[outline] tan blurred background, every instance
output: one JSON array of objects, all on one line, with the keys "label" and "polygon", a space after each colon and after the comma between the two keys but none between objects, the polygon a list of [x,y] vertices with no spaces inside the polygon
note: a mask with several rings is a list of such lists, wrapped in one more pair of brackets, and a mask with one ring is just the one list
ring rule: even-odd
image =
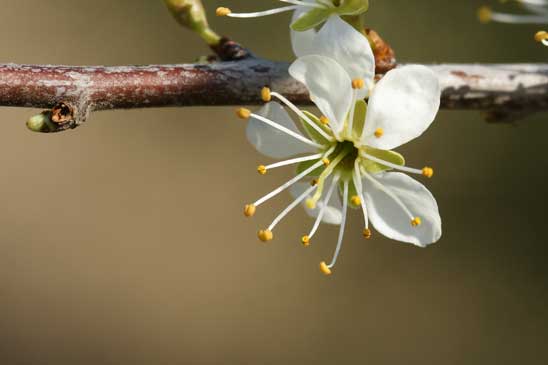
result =
[{"label": "tan blurred background", "polygon": [[[312,223],[300,209],[278,227],[276,240],[266,247],[256,241],[256,228],[268,223],[290,200],[285,193],[261,210],[252,222],[242,218],[241,207],[289,178],[290,168],[259,178],[254,167],[265,161],[245,140],[244,125],[233,117],[232,108],[197,108],[104,112],[93,114],[86,126],[59,135],[39,135],[28,132],[23,123],[36,110],[1,108],[0,209],[0,364],[360,364],[540,364],[548,362],[547,169],[548,114],[534,116],[515,125],[486,125],[476,112],[441,112],[427,135],[400,150],[411,164],[436,166],[437,177],[427,183],[441,206],[444,229],[442,241],[428,249],[418,249],[376,236],[366,243],[361,237],[361,216],[353,213],[335,275],[327,279],[317,270],[318,261],[331,257],[338,230],[324,226],[310,249],[300,247],[299,238]],[[0,62],[109,65],[190,62],[209,51],[194,35],[177,27],[160,1],[0,0]],[[531,41],[535,26],[478,25],[474,14],[481,1],[374,1],[367,19],[395,48],[402,62],[547,62],[548,50]],[[244,43],[262,56],[283,60],[292,58],[287,32],[288,14],[257,20],[211,19],[216,29]],[[274,1],[204,1],[210,11],[220,4],[245,11],[278,4]]]}]

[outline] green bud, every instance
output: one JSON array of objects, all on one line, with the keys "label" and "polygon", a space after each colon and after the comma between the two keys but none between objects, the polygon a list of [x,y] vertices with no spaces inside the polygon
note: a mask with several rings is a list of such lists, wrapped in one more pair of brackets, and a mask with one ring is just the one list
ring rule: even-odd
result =
[{"label": "green bud", "polygon": [[39,114],[33,116],[27,120],[26,125],[28,129],[34,132],[44,133],[48,133],[56,129],[51,121],[50,116],[51,118],[51,114],[48,110]]},{"label": "green bud", "polygon": [[221,37],[214,32],[209,26],[204,8],[200,0],[164,0],[166,5],[179,24],[197,33],[204,39],[208,45],[214,46],[219,44]]},{"label": "green bud", "polygon": [[305,13],[294,22],[291,24],[291,28],[295,31],[305,31],[315,27],[326,21],[328,17],[334,14],[341,16],[357,16],[366,12],[369,7],[369,0],[331,0],[335,6],[334,8],[315,8]]}]

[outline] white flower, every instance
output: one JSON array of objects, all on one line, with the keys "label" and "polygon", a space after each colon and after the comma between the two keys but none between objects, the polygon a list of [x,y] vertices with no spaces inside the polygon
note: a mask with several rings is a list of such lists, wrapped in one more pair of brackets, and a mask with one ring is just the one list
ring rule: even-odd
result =
[{"label": "white flower", "polygon": [[[308,88],[311,98],[323,115],[320,119],[310,113],[300,110],[281,95],[266,88],[261,93],[267,103],[256,115],[245,108],[238,111],[238,116],[249,120],[247,135],[250,142],[262,153],[273,158],[288,158],[288,160],[257,168],[260,174],[265,174],[270,170],[282,166],[297,165],[297,175],[286,183],[251,204],[246,205],[244,212],[246,216],[254,215],[258,206],[289,188],[296,199],[277,216],[268,228],[260,231],[258,235],[262,241],[272,241],[274,227],[299,204],[304,203],[307,213],[316,219],[310,232],[302,237],[302,243],[307,247],[322,222],[341,226],[334,256],[329,264],[321,262],[320,269],[329,275],[337,260],[342,244],[348,206],[361,209],[364,216],[364,237],[371,238],[370,221],[378,232],[390,238],[422,247],[437,241],[441,235],[441,220],[435,199],[422,184],[399,172],[387,172],[395,170],[432,177],[434,171],[428,167],[417,169],[405,167],[403,156],[391,150],[421,135],[433,121],[439,108],[440,88],[437,78],[428,68],[421,66],[405,66],[389,72],[373,88],[374,61],[368,42],[362,35],[337,17],[332,17],[312,39],[317,53],[311,55],[309,49],[299,50],[303,55],[292,64],[289,73]],[[298,115],[307,135],[302,134],[284,108],[276,102],[271,102],[272,97],[279,100]],[[368,105],[362,98],[370,87],[371,91]],[[313,179],[310,183],[299,182],[307,178]]]},{"label": "white flower", "polygon": [[219,7],[216,11],[217,16],[226,16],[238,18],[252,18],[272,15],[289,11],[296,11],[291,26],[292,30],[301,31],[311,29],[323,23],[332,15],[345,16],[354,16],[362,14],[368,10],[369,4],[369,0],[278,0],[284,3],[288,3],[292,5],[257,12],[247,13],[233,13],[228,7]]},{"label": "white flower", "polygon": [[[548,23],[548,0],[515,0],[513,1],[523,7],[529,14],[516,14],[497,12],[493,11],[489,6],[483,6],[478,9],[478,18],[483,23],[487,23],[492,21],[496,22],[514,24],[544,24]],[[535,40],[542,43],[543,45],[548,46],[548,32],[544,31],[540,31],[535,34]]]}]

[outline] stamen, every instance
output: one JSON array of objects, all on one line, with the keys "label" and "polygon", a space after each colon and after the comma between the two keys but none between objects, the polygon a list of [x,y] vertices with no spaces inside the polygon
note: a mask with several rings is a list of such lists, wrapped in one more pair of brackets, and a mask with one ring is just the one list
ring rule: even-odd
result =
[{"label": "stamen", "polygon": [[258,238],[263,242],[267,242],[273,240],[273,235],[272,231],[268,230],[260,230],[258,233]]},{"label": "stamen", "polygon": [[257,169],[258,173],[261,175],[266,175],[267,171],[267,170],[266,166],[262,165],[259,165]]},{"label": "stamen", "polygon": [[377,138],[381,138],[384,134],[384,130],[381,128],[377,128],[374,133],[375,137]]},{"label": "stamen", "polygon": [[[266,124],[287,134],[296,139],[300,140],[300,141],[317,148],[322,148],[323,146],[299,134],[264,117],[253,113],[250,113],[248,118],[243,118],[246,119],[252,117]],[[249,110],[241,108],[238,112],[238,116],[243,117],[247,116],[247,112],[249,112]]]},{"label": "stamen", "polygon": [[352,88],[355,89],[363,89],[365,85],[365,83],[363,79],[356,79],[352,80]]},{"label": "stamen", "polygon": [[315,188],[314,186],[311,186],[303,193],[289,205],[276,217],[268,228],[269,231],[273,231],[276,225],[288,214],[306,198]]},{"label": "stamen", "polygon": [[277,195],[292,185],[300,180],[319,167],[324,163],[321,161],[319,161],[313,165],[290,180],[268,194],[256,201],[253,205],[257,207],[271,198]]},{"label": "stamen", "polygon": [[240,108],[236,111],[236,115],[240,118],[246,120],[250,118],[251,116],[251,111],[248,109],[244,108]]},{"label": "stamen", "polygon": [[[306,205],[311,209],[313,209],[320,198],[323,190],[323,186],[327,177],[333,172],[335,168],[350,152],[350,150],[343,150],[334,160],[330,162],[329,166],[322,172],[318,180],[318,188],[315,193],[314,196],[306,201]],[[326,153],[327,157],[330,153]]]},{"label": "stamen", "polygon": [[328,206],[328,204],[339,179],[339,175],[338,174],[334,176],[330,186],[327,192],[325,197],[322,202],[322,206],[321,206],[315,221],[313,227],[310,232],[307,236],[309,240],[313,237],[319,227],[320,224],[323,217]]},{"label": "stamen", "polygon": [[308,7],[319,8],[323,8],[326,6],[321,6],[321,5],[304,1],[300,0],[278,0],[285,3],[286,3],[303,6]]},{"label": "stamen", "polygon": [[226,16],[230,14],[231,14],[231,10],[229,8],[225,7],[218,7],[216,10],[216,16]]},{"label": "stamen", "polygon": [[250,217],[254,216],[254,215],[256,211],[256,206],[252,204],[251,204],[244,206],[244,214],[246,217]]},{"label": "stamen", "polygon": [[332,272],[328,266],[323,260],[320,264],[320,271],[327,276],[331,275],[332,273]]},{"label": "stamen", "polygon": [[324,166],[328,167],[330,164],[331,163],[329,159],[327,158],[323,158],[322,161],[324,165]]},{"label": "stamen", "polygon": [[331,142],[335,140],[332,136],[328,135],[324,130],[315,123],[308,118],[301,110],[282,95],[276,92],[271,92],[271,96],[275,97],[288,107],[302,119],[314,129],[327,140]]},{"label": "stamen", "polygon": [[329,123],[329,119],[326,117],[322,115],[320,118],[320,122],[324,125],[328,125]]},{"label": "stamen", "polygon": [[264,174],[260,171],[258,172],[264,175],[269,170],[276,168],[290,165],[308,161],[318,159],[322,157],[324,155],[321,153],[318,154],[296,158],[284,161],[282,161],[266,166],[259,166],[260,169],[260,167],[264,167]]},{"label": "stamen", "polygon": [[416,227],[422,224],[422,221],[420,217],[416,217],[411,221],[411,225],[414,227]]},{"label": "stamen", "polygon": [[[225,8],[222,10],[217,9],[216,14],[222,16],[227,16],[237,18],[251,18],[262,17],[276,14],[284,12],[291,11],[298,9],[301,5],[290,5],[292,6],[287,6],[268,10],[256,12],[246,13],[232,13],[229,8]],[[224,9],[228,9],[228,12],[225,10]]]},{"label": "stamen", "polygon": [[[354,88],[354,80],[352,83],[354,89],[352,94],[351,109],[349,114],[347,136],[350,138],[352,138],[353,125],[355,110],[356,101],[357,97],[357,88]],[[362,82],[363,84],[363,80],[361,80]]]},{"label": "stamen", "polygon": [[378,188],[394,200],[404,211],[411,221],[415,220],[416,217],[412,214],[405,204],[391,191],[385,187],[368,173],[365,170],[361,169],[362,174],[368,179],[374,183]]},{"label": "stamen", "polygon": [[271,96],[271,92],[269,88],[268,87],[264,87],[261,91],[261,97],[264,102],[270,102],[272,97]]},{"label": "stamen", "polygon": [[[363,196],[363,187],[361,179],[360,170],[360,164],[358,159],[356,159],[354,166],[353,176],[352,174],[354,185],[358,194],[360,201],[364,219],[364,236],[367,229],[370,233],[369,229],[369,225],[368,214]],[[371,236],[369,233],[369,238]]]},{"label": "stamen", "polygon": [[360,152],[360,156],[367,159],[393,169],[409,173],[422,175],[429,178],[433,177],[434,173],[433,169],[429,167],[425,167],[422,169],[417,169],[399,165],[386,161],[376,157],[364,152]]},{"label": "stamen", "polygon": [[357,195],[356,195],[351,198],[351,200],[352,204],[356,206],[361,206],[362,202],[361,198]]},{"label": "stamen", "polygon": [[343,190],[343,200],[342,215],[342,219],[339,232],[338,240],[335,252],[331,262],[328,266],[328,269],[332,269],[336,263],[342,247],[343,240],[346,220],[347,211],[348,191],[348,181],[345,180]]},{"label": "stamen", "polygon": [[307,235],[306,235],[301,238],[301,243],[302,241],[303,246],[308,247],[310,244],[310,237]]},{"label": "stamen", "polygon": [[366,239],[370,239],[372,236],[372,231],[368,228],[364,228],[363,233],[364,238]]},{"label": "stamen", "polygon": [[548,32],[544,31],[540,31],[536,33],[534,37],[536,41],[545,45],[548,46]]}]

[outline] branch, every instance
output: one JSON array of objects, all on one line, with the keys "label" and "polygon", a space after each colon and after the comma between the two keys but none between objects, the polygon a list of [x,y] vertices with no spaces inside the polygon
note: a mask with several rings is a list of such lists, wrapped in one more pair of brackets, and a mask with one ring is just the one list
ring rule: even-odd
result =
[{"label": "branch", "polygon": [[[310,104],[309,98],[304,86],[291,78],[287,72],[288,64],[251,57],[242,60],[204,64],[158,65],[142,66],[102,67],[42,66],[6,64],[0,66],[0,106],[51,108],[60,103],[64,103],[74,109],[73,123],[67,127],[62,125],[62,129],[82,124],[90,111],[169,106],[210,106],[260,104],[260,89],[266,85],[285,95],[296,104]],[[449,64],[429,66],[439,77],[442,88],[442,108],[487,111],[495,119],[548,110],[548,64],[479,65]]]}]

